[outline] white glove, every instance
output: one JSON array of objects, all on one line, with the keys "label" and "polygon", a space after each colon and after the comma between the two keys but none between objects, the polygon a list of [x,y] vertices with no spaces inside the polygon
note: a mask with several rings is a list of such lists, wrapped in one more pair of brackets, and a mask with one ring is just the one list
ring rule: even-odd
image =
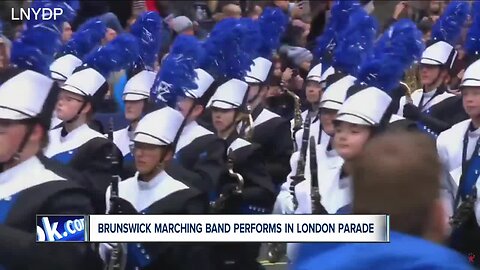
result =
[{"label": "white glove", "polygon": [[277,197],[276,201],[274,206],[273,213],[282,214],[292,214],[295,212],[294,208],[293,199],[293,195],[289,193],[291,192],[285,191],[281,191]]}]

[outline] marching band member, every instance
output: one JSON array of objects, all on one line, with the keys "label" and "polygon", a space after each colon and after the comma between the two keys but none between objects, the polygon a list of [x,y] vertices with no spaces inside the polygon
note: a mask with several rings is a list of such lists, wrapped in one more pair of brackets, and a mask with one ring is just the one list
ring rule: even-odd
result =
[{"label": "marching band member", "polygon": [[[376,31],[376,25],[374,19],[367,14],[364,10],[359,7],[351,12],[351,21],[342,34],[337,39],[337,44],[333,53],[338,56],[333,64],[337,73],[330,76],[335,76],[337,81],[330,84],[326,89],[320,103],[320,131],[317,131],[317,136],[311,133],[307,136],[303,136],[301,150],[292,155],[291,161],[292,171],[289,178],[282,186],[282,190],[277,198],[276,206],[282,213],[311,214],[314,207],[314,214],[321,214],[317,211],[327,212],[320,206],[313,206],[311,190],[315,189],[324,190],[323,181],[311,181],[311,175],[315,174],[316,179],[323,180],[325,168],[341,166],[342,160],[332,147],[331,140],[334,134],[334,126],[333,122],[347,95],[347,91],[354,83],[356,79],[351,74],[356,74],[361,63],[368,53],[373,44]],[[287,244],[288,259],[293,259],[297,244]],[[313,146],[308,146],[312,137],[316,144],[320,139],[320,143]],[[358,46],[358,50],[345,50],[347,47]],[[316,166],[311,167],[310,159],[316,159]],[[315,146],[315,154],[309,151]],[[339,52],[344,54],[341,58]]]},{"label": "marching band member", "polygon": [[[93,206],[88,193],[74,182],[59,175],[41,161],[42,149],[48,142],[48,131],[59,88],[55,81],[51,79],[47,59],[52,57],[62,34],[58,30],[64,20],[58,18],[54,22],[45,21],[25,29],[18,40],[14,42],[11,55],[11,64],[16,67],[7,68],[0,73],[0,255],[0,269],[92,269],[98,266],[88,254],[93,254],[88,245],[83,243],[72,243],[68,245],[43,245],[35,243],[37,235],[35,215],[39,213],[46,214],[86,214],[93,213]],[[64,2],[57,2],[57,7],[65,5],[62,9],[66,14],[71,7]]]},{"label": "marching band member", "polygon": [[[227,171],[223,173],[219,187],[219,193],[221,197],[216,196],[215,201],[211,202],[215,212],[229,214],[269,214],[274,201],[275,187],[266,169],[259,150],[259,146],[251,143],[239,136],[236,130],[237,123],[241,121],[246,110],[245,98],[248,86],[245,82],[237,79],[231,79],[219,87],[211,99],[210,107],[212,112],[212,121],[218,136],[225,140],[228,148],[226,154],[232,163],[233,175]],[[221,244],[216,247],[217,251],[213,252],[218,269],[260,269],[257,259],[260,247],[259,243],[233,243],[229,244]]]},{"label": "marching band member", "polygon": [[476,18],[467,36],[467,41],[465,45],[470,61],[474,61],[465,71],[460,87],[462,93],[463,107],[470,118],[453,126],[449,129],[441,133],[437,140],[437,148],[442,162],[445,167],[445,181],[442,191],[447,211],[452,218],[451,223],[452,233],[450,245],[457,250],[465,254],[478,254],[480,250],[479,246],[480,240],[480,203],[475,199],[479,197],[480,185],[478,178],[479,161],[480,115],[478,94],[480,90],[479,76],[480,66],[479,54],[480,50],[479,34],[480,24],[480,18]]},{"label": "marching band member", "polygon": [[469,10],[469,3],[460,1],[455,1],[450,3],[446,10],[432,30],[432,39],[430,43],[423,53],[420,62],[420,73],[423,89],[416,90],[411,95],[411,101],[407,102],[407,97],[400,98],[399,110],[397,114],[418,122],[420,129],[437,137],[440,132],[449,128],[449,124],[430,115],[436,105],[447,99],[451,98],[455,95],[448,93],[445,82],[454,63],[457,56],[457,52],[453,46],[459,37],[462,28],[467,18]]},{"label": "marching band member", "polygon": [[[325,190],[321,190],[322,204],[329,213],[342,213],[349,212],[351,199],[350,174],[351,165],[361,152],[366,142],[377,133],[387,130],[390,124],[392,112],[390,108],[392,99],[389,94],[397,88],[405,69],[412,65],[415,60],[420,57],[423,46],[421,42],[421,33],[411,20],[401,20],[391,27],[392,33],[386,32],[382,38],[388,38],[375,46],[372,57],[363,63],[358,74],[358,78],[354,85],[347,90],[347,98],[338,112],[335,121],[335,134],[333,144],[334,148],[344,161],[340,168],[325,169],[319,176],[323,177]],[[365,100],[371,101],[371,105],[365,106]],[[402,50],[409,47],[407,51]]]},{"label": "marching band member", "polygon": [[[345,12],[349,12],[343,15],[348,17],[349,22],[341,32],[335,34],[335,44],[334,48],[330,48],[330,42],[331,36],[320,37],[317,41],[317,46],[316,51],[324,53],[320,57],[320,61],[323,65],[319,68],[325,71],[325,74],[318,73],[316,77],[320,83],[324,83],[329,85],[349,75],[356,76],[359,66],[372,51],[377,29],[376,21],[365,12],[358,3],[354,2],[343,4],[337,3],[340,6],[334,7],[337,9],[342,5],[346,6]],[[324,135],[321,126],[321,121],[317,124],[310,127],[310,136],[315,136],[316,141],[319,145],[323,142],[329,143],[329,136]],[[297,142],[301,141],[301,132],[297,132],[298,136],[295,138]],[[334,75],[330,74],[333,67]],[[364,16],[364,21],[358,16]],[[326,48],[319,48],[322,46],[326,46]],[[318,118],[318,115],[313,119]],[[326,71],[330,68],[329,72]]]},{"label": "marching band member", "polygon": [[[170,162],[173,156],[173,143],[183,121],[183,117],[181,113],[165,105],[165,107],[148,114],[141,119],[135,131],[134,146],[135,165],[137,170],[135,176],[119,183],[118,190],[118,197],[111,198],[111,185],[107,190],[106,194],[107,212],[121,214],[200,214],[208,212],[208,201],[204,193],[185,184],[185,178],[194,178],[199,176],[185,170],[175,162]],[[128,243],[127,262],[127,269],[208,269],[209,256],[195,247],[188,245],[178,245],[163,243]],[[100,250],[103,258],[108,258],[108,250],[112,248],[107,244],[102,244]],[[114,208],[110,209],[110,202]]]},{"label": "marching band member", "polygon": [[[56,58],[50,66],[51,75],[53,79],[63,84],[67,78],[71,76],[75,69],[82,64],[82,58],[86,55],[95,47],[99,44],[104,37],[107,29],[105,23],[97,18],[92,18],[81,25],[78,30],[74,33],[72,37],[61,49],[56,55]],[[58,127],[62,121],[55,115],[53,116],[51,129]]]},{"label": "marching band member", "polygon": [[[297,119],[295,118],[291,120],[291,123],[293,135],[297,149],[301,146],[303,131],[302,126],[305,126],[305,123],[299,123],[298,124],[299,120],[303,120],[303,122],[310,118],[310,124],[309,128],[310,134],[313,134],[317,140],[316,141],[320,143],[320,136],[321,131],[319,130],[321,125],[318,116],[319,110],[318,106],[323,93],[322,83],[321,79],[322,71],[322,63],[319,63],[312,68],[308,74],[306,79],[305,88],[305,93],[306,99],[310,108],[301,113],[301,118]],[[309,114],[308,118],[307,118],[307,114]],[[302,125],[298,127],[299,124]],[[295,130],[299,128],[299,130]]]},{"label": "marching band member", "polygon": [[[57,115],[64,123],[62,128],[54,129],[49,132],[50,143],[45,150],[45,155],[50,158],[63,164],[68,165],[85,176],[86,183],[84,183],[93,193],[98,200],[98,210],[104,212],[105,206],[102,197],[109,183],[105,174],[109,174],[110,163],[106,158],[111,151],[113,143],[108,140],[101,134],[90,128],[87,123],[109,88],[106,79],[111,71],[126,68],[133,63],[138,56],[138,47],[136,39],[132,35],[125,34],[118,37],[106,46],[86,58],[85,64],[80,67],[65,81],[59,94],[56,109]],[[117,148],[117,155],[121,157],[121,153]]]},{"label": "marching band member", "polygon": [[131,151],[133,144],[133,136],[139,121],[144,114],[149,111],[150,104],[149,103],[150,91],[155,79],[156,73],[153,71],[156,63],[161,42],[160,36],[162,28],[161,18],[157,12],[145,12],[139,17],[131,27],[130,33],[136,37],[139,43],[140,53],[136,62],[136,66],[132,68],[131,76],[125,85],[123,92],[122,98],[125,103],[125,119],[129,122],[128,126],[113,133],[113,141],[123,154],[123,172],[121,176],[123,180],[130,177],[135,173],[133,158]]},{"label": "marching band member", "polygon": [[[175,150],[174,161],[179,163],[186,169],[200,175],[200,181],[189,184],[205,192],[210,192],[217,184],[225,163],[225,147],[224,142],[209,130],[198,124],[197,120],[203,112],[206,105],[211,96],[212,89],[215,78],[208,72],[201,68],[196,68],[195,62],[202,56],[199,54],[200,46],[198,42],[194,37],[184,35],[177,36],[169,54],[164,61],[152,87],[151,95],[159,98],[181,112],[184,117],[184,121],[175,141]],[[177,59],[191,59],[185,60],[184,65],[188,67],[188,73],[183,67],[178,65]],[[169,96],[172,91],[179,93],[173,97]]]},{"label": "marching band member", "polygon": [[238,132],[242,135],[251,131],[247,130],[253,128],[253,133],[251,141],[260,145],[266,162],[268,172],[277,186],[284,180],[290,170],[289,165],[289,159],[293,151],[292,139],[289,122],[278,115],[265,108],[262,104],[267,91],[268,80],[272,72],[272,64],[271,59],[273,50],[278,48],[280,35],[284,32],[288,19],[280,9],[272,8],[266,8],[258,20],[258,24],[262,35],[261,45],[259,51],[260,56],[254,59],[254,63],[244,80],[249,84],[247,103],[250,108],[253,121],[253,127],[247,127],[245,124],[238,127]]}]

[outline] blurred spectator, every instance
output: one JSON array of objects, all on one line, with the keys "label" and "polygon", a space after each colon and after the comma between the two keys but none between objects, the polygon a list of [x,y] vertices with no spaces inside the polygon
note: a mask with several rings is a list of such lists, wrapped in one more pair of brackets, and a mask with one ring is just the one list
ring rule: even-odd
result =
[{"label": "blurred spectator", "polygon": [[7,67],[9,63],[9,55],[11,44],[5,36],[1,35],[0,38],[0,70],[1,70]]},{"label": "blurred spectator", "polygon": [[77,15],[74,21],[71,25],[74,30],[78,28],[81,24],[92,17],[99,16],[106,13],[110,11],[109,4],[108,6],[108,1],[101,0],[97,0],[95,1],[79,1],[80,7],[78,11],[77,10]]},{"label": "blurred spectator", "polygon": [[0,3],[0,19],[3,25],[3,35],[7,37],[7,38],[11,40],[15,39],[17,26],[23,23],[20,21],[11,21],[12,14],[12,10],[14,11],[15,17],[19,17],[20,7],[24,6],[26,1],[16,0],[2,0]]},{"label": "blurred spectator", "polygon": [[168,23],[169,27],[173,30],[176,35],[184,34],[187,35],[194,35],[194,25],[193,23],[188,17],[184,16],[178,16],[168,21]]},{"label": "blurred spectator", "polygon": [[446,215],[440,197],[440,177],[442,169],[436,149],[435,142],[427,135],[416,132],[386,133],[371,139],[353,165],[353,210],[355,214],[383,214],[388,213],[390,217],[390,243],[382,244],[345,243],[319,244],[308,244],[301,246],[297,260],[293,269],[297,270],[312,269],[456,269],[472,269],[465,257],[458,253],[443,246],[447,232],[444,221]]},{"label": "blurred spectator", "polygon": [[311,19],[309,33],[306,38],[307,48],[312,50],[315,45],[315,40],[319,35],[323,33],[326,24],[327,18],[327,14],[329,7],[329,1],[310,1],[310,13]]},{"label": "blurred spectator", "polygon": [[428,17],[435,23],[438,19],[443,11],[444,7],[444,1],[437,1],[433,0],[429,2]]},{"label": "blurred spectator", "polygon": [[[144,12],[147,11],[145,0],[133,0],[132,7],[132,16],[128,19],[130,20],[137,17]],[[127,24],[128,26],[128,22],[127,20]]]},{"label": "blurred spectator", "polygon": [[242,11],[240,6],[236,4],[230,4],[226,5],[222,8],[223,18],[237,18],[237,19],[242,17]]},{"label": "blurred spectator", "polygon": [[123,28],[116,14],[115,14],[111,12],[107,12],[107,13],[101,15],[99,18],[101,20],[106,24],[107,28],[108,28],[116,32],[116,34],[119,34],[123,32]]},{"label": "blurred spectator", "polygon": [[417,24],[419,30],[421,31],[423,35],[423,40],[425,44],[431,37],[431,31],[434,23],[432,19],[425,17]]},{"label": "blurred spectator", "polygon": [[300,75],[301,77],[305,78],[310,68],[310,66],[313,56],[311,52],[305,48],[298,46],[282,45],[279,50],[280,55],[283,57],[286,62],[286,66],[291,68],[295,71],[296,75]]},{"label": "blurred spectator", "polygon": [[267,92],[265,98],[264,103],[265,107],[283,117],[287,119],[292,119],[294,112],[294,100],[292,96],[285,92],[281,88],[281,78],[273,76],[270,80]]},{"label": "blurred spectator", "polygon": [[102,41],[102,45],[104,45],[116,38],[117,34],[117,32],[111,28],[107,28],[107,33],[106,31],[105,37]]},{"label": "blurred spectator", "polygon": [[63,26],[62,38],[62,42],[64,43],[68,42],[71,38],[73,33],[72,30],[70,23],[66,22],[65,22]]},{"label": "blurred spectator", "polygon": [[250,18],[255,20],[258,19],[263,11],[262,7],[258,5],[254,5],[250,11],[249,9],[248,16]]}]

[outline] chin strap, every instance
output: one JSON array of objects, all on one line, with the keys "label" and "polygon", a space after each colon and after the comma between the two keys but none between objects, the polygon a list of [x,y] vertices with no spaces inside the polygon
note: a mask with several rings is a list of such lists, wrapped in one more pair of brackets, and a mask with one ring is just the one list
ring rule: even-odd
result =
[{"label": "chin strap", "polygon": [[69,124],[72,123],[78,119],[82,111],[85,107],[87,103],[86,101],[83,101],[82,105],[79,110],[78,110],[76,114],[72,119],[66,121],[64,122]]}]

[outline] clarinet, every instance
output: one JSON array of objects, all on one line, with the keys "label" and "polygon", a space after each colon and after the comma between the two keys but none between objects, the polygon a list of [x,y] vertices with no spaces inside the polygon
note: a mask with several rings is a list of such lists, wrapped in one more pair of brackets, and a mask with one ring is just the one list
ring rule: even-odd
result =
[{"label": "clarinet", "polygon": [[[108,135],[108,139],[112,142],[112,149],[107,157],[111,161],[112,177],[111,183],[110,198],[118,198],[119,194],[119,188],[118,186],[121,179],[118,173],[119,162],[115,154],[115,144],[113,144],[113,133],[114,129],[113,124],[113,120],[111,117],[110,122],[110,127]],[[124,243],[117,243],[113,248],[110,255],[110,260],[106,267],[107,270],[123,270],[126,268],[127,254],[127,245]],[[118,207],[112,202],[110,202],[110,209],[109,214],[118,214]]]},{"label": "clarinet", "polygon": [[462,201],[462,202],[456,210],[451,218],[449,222],[453,230],[455,230],[461,227],[471,216],[471,214],[474,210],[475,205],[477,198],[477,190],[475,186],[474,186],[472,190],[473,194],[469,195],[467,195],[465,200]]},{"label": "clarinet", "polygon": [[[296,175],[291,177],[292,181],[289,188],[289,191],[292,196],[295,211],[298,207],[298,201],[296,197],[295,190],[295,186],[301,182],[305,180],[304,174],[305,166],[306,155],[308,144],[308,140],[310,132],[311,118],[310,113],[307,113],[307,116],[305,117],[304,128],[302,139],[302,144],[300,150],[300,154],[297,163]],[[267,251],[268,260],[272,263],[278,262],[285,253],[286,251],[286,243],[268,243],[268,253]],[[315,143],[312,144],[315,145]]]},{"label": "clarinet", "polygon": [[238,173],[237,173],[233,170],[234,166],[234,164],[232,156],[232,149],[230,149],[228,155],[228,161],[227,163],[229,176],[237,181],[234,189],[232,190],[234,191],[226,191],[229,193],[221,193],[219,197],[215,201],[210,204],[210,209],[212,213],[220,213],[225,209],[226,203],[231,196],[234,195],[238,195],[242,194],[244,185],[244,179],[242,175]]},{"label": "clarinet", "polygon": [[318,181],[318,166],[316,156],[316,148],[315,137],[311,135],[310,140],[310,146],[309,144],[310,152],[310,161],[311,183],[311,202],[312,214],[326,214],[327,212],[321,203],[321,197],[319,192]]},{"label": "clarinet", "polygon": [[305,180],[304,173],[306,156],[310,131],[311,119],[310,113],[308,113],[305,119],[302,140],[302,144],[300,150],[299,157],[297,161],[297,167],[295,176],[291,176],[292,181],[289,188],[290,193],[293,197],[293,202],[295,211],[298,207],[298,201],[296,197],[295,190],[295,186],[301,182]]}]

